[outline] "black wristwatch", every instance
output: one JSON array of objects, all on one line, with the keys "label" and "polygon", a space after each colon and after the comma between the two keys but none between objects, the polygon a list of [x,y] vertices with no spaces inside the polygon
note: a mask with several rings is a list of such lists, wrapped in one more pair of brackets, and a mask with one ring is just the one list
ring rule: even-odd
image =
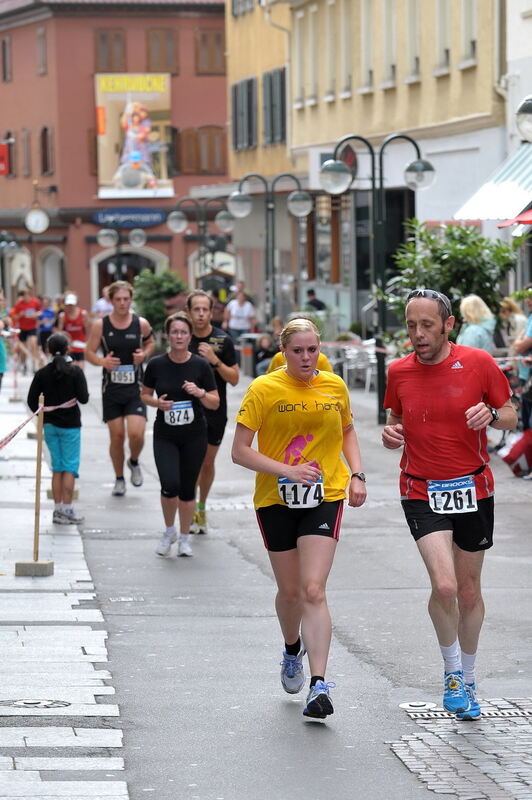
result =
[{"label": "black wristwatch", "polygon": [[492,416],[492,421],[491,419],[490,425],[499,420],[499,414],[498,410],[486,404],[486,406],[490,412]]},{"label": "black wristwatch", "polygon": [[351,479],[356,477],[357,478],[364,482],[366,482],[366,477],[365,473],[361,472],[355,472],[351,474]]}]

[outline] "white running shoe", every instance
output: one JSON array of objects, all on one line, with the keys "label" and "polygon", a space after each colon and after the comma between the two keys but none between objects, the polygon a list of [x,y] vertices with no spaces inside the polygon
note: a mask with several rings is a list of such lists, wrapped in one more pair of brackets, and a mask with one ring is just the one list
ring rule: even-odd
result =
[{"label": "white running shoe", "polygon": [[142,486],[143,482],[143,477],[141,469],[139,464],[135,465],[131,465],[131,460],[130,457],[127,461],[127,465],[131,472],[131,482],[133,486],[138,487]]},{"label": "white running shoe", "polygon": [[73,508],[67,510],[65,509],[58,513],[62,514],[66,518],[70,524],[80,524],[84,522],[84,517],[78,513]]},{"label": "white running shoe", "polygon": [[174,531],[173,533],[165,533],[162,537],[156,549],[156,553],[161,556],[167,556],[170,552],[171,546],[177,541],[177,535]]},{"label": "white running shoe", "polygon": [[180,538],[178,545],[178,556],[183,557],[189,557],[193,556],[193,554],[190,542],[188,539],[186,540]]},{"label": "white running shoe", "polygon": [[66,525],[70,525],[71,521],[66,517],[62,511],[58,510],[54,510],[53,513],[53,521],[52,519],[53,524]]},{"label": "white running shoe", "polygon": [[300,692],[304,685],[305,681],[305,676],[302,661],[306,651],[302,643],[300,651],[297,655],[289,655],[283,651],[283,659],[281,663],[281,682],[284,689],[287,693],[294,694]]},{"label": "white running shoe", "polygon": [[112,491],[112,496],[124,496],[126,493],[126,486],[124,478],[117,478],[115,481],[114,487]]}]

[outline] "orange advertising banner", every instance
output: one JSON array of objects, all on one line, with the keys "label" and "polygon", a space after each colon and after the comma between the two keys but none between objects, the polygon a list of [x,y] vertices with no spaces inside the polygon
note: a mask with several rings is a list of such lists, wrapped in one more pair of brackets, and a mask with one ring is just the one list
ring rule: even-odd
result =
[{"label": "orange advertising banner", "polygon": [[96,109],[97,133],[97,135],[105,135],[106,131],[106,123],[105,106],[98,106]]}]

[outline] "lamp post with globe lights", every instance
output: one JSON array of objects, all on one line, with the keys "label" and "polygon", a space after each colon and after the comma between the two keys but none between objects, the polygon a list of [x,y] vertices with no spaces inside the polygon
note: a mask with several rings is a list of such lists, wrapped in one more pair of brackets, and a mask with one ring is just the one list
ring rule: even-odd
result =
[{"label": "lamp post with globe lights", "polygon": [[532,143],[532,95],[529,95],[522,100],[516,112],[516,124],[521,137],[526,141]]},{"label": "lamp post with globe lights", "polygon": [[[115,254],[117,262],[119,261],[121,242],[121,233],[123,225],[107,222],[108,227],[103,228],[98,231],[96,238],[98,245],[103,248],[115,248]],[[129,230],[127,238],[131,247],[136,248],[143,247],[147,240],[147,236],[143,228],[134,228]],[[127,264],[120,265],[119,263],[115,265],[108,263],[108,273],[118,279],[127,273]]]},{"label": "lamp post with globe lights", "polygon": [[211,205],[216,205],[219,209],[214,219],[215,224],[220,231],[225,234],[230,233],[234,227],[234,219],[220,198],[209,198],[203,201],[190,197],[184,197],[176,202],[176,209],[167,216],[166,223],[173,233],[182,233],[188,228],[189,220],[185,210],[187,205],[192,206],[198,230],[199,248],[199,257],[202,275],[205,271],[205,262],[206,252],[215,249],[218,242],[218,237],[212,237],[211,243],[208,231],[208,211]]},{"label": "lamp post with globe lights", "polygon": [[299,179],[291,173],[281,173],[269,180],[260,174],[256,173],[249,173],[240,179],[239,188],[228,197],[227,206],[233,217],[240,219],[247,217],[251,212],[253,204],[252,197],[242,190],[247,180],[255,179],[260,181],[264,187],[265,209],[265,240],[264,267],[266,294],[265,310],[267,322],[276,316],[277,308],[275,249],[276,240],[275,221],[275,213],[276,187],[281,180],[288,180],[296,184],[296,189],[289,194],[287,200],[287,206],[290,213],[301,220],[311,212],[313,205],[312,198],[308,192],[303,191]]},{"label": "lamp post with globe lights", "polygon": [[386,234],[385,228],[386,218],[386,207],[384,185],[384,154],[387,147],[391,142],[402,140],[409,142],[415,148],[416,158],[406,166],[404,174],[406,185],[413,190],[428,188],[434,182],[435,170],[430,163],[422,158],[419,146],[413,138],[404,133],[395,133],[386,137],[377,152],[368,139],[360,135],[350,134],[343,137],[336,143],[332,159],[324,162],[320,171],[320,183],[323,189],[331,194],[339,195],[347,191],[356,177],[356,172],[340,159],[342,151],[349,141],[359,142],[365,146],[370,157],[371,205],[371,276],[377,287],[378,293],[378,334],[376,338],[377,348],[377,379],[378,423],[383,425],[387,419],[383,406],[386,382],[385,359],[382,337],[386,330],[386,302],[385,298],[386,276],[385,250]]}]

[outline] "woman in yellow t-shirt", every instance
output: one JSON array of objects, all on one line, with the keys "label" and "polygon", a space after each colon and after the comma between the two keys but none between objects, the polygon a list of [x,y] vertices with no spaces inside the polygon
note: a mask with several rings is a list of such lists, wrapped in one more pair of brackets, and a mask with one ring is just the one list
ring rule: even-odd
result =
[{"label": "woman in yellow t-shirt", "polygon": [[[286,367],[254,380],[247,391],[238,414],[232,455],[235,462],[257,473],[254,500],[257,517],[277,583],[276,609],[285,644],[280,680],[287,693],[298,693],[304,686],[303,656],[308,652],[311,680],[304,715],[321,719],[334,712],[328,691],[334,684],[326,683],[325,678],[332,628],[325,590],[337,543],[347,485],[349,506],[359,507],[365,502],[366,490],[357,437],[353,426],[348,389],[339,376],[316,369],[320,345],[318,329],[310,320],[298,318],[289,322],[281,333],[281,349],[286,359]],[[258,451],[251,446],[256,433],[258,440]],[[349,467],[341,459],[342,452]]]},{"label": "woman in yellow t-shirt", "polygon": [[[286,362],[282,351],[278,351],[272,358],[266,372],[268,374],[280,368],[285,366]],[[332,372],[334,371],[330,362],[326,355],[320,352],[316,366],[320,371],[327,371]]]}]

